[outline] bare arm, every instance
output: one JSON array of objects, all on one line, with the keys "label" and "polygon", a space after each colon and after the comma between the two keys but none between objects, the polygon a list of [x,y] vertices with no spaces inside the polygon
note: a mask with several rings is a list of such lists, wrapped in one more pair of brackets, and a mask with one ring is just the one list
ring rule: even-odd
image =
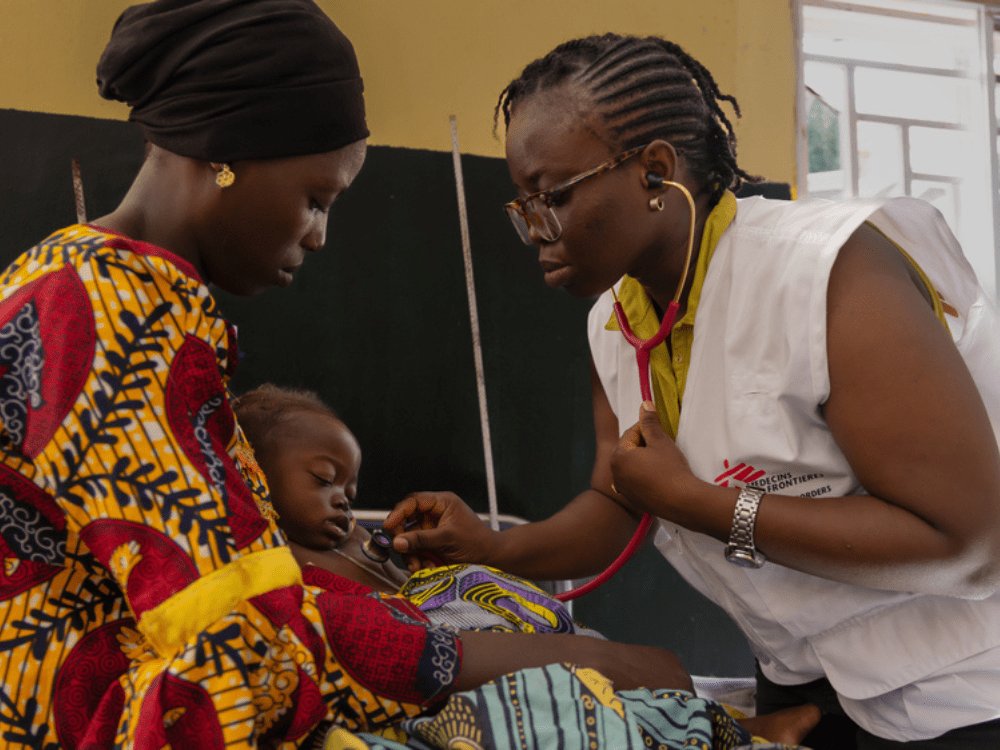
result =
[{"label": "bare arm", "polygon": [[[828,354],[832,392],[822,411],[835,439],[869,495],[809,499],[769,494],[762,499],[756,525],[756,544],[773,562],[830,579],[882,589],[934,593],[971,598],[986,597],[1000,588],[1000,463],[995,436],[977,389],[959,353],[910,276],[907,262],[890,242],[864,225],[846,242],[832,270],[828,290]],[[687,528],[727,541],[738,489],[717,487],[694,477],[674,443],[657,430],[655,415],[643,414],[640,430],[627,433],[613,459],[617,487],[639,503]]]},{"label": "bare arm", "polygon": [[[594,368],[591,363],[592,395],[597,446],[590,488],[576,497],[564,508],[548,519],[515,527],[496,533],[480,522],[461,500],[450,493],[422,493],[408,497],[393,510],[386,522],[386,528],[398,534],[394,541],[395,549],[404,554],[423,551],[431,552],[444,562],[470,562],[487,564],[517,575],[536,580],[582,577],[600,572],[622,552],[638,525],[639,513],[627,508],[625,499],[612,490],[610,458],[618,443],[618,423]],[[402,533],[403,525],[416,522],[418,528]],[[413,571],[420,563],[412,556],[408,561]]]},{"label": "bare arm", "polygon": [[589,489],[577,496],[564,508],[544,521],[513,528],[505,532],[497,567],[533,579],[576,578],[599,573],[611,563],[625,547],[637,527],[641,512],[628,509],[628,501],[612,489],[611,456],[619,443],[618,421],[609,403],[593,363],[591,362],[592,399],[596,440],[596,451]]},{"label": "bare arm", "polygon": [[460,635],[463,646],[462,668],[456,686],[457,691],[471,689],[510,672],[557,663],[570,663],[594,669],[613,681],[615,690],[635,689],[641,687],[693,690],[691,679],[673,653],[656,647],[630,645],[573,635],[510,633],[463,631]]}]

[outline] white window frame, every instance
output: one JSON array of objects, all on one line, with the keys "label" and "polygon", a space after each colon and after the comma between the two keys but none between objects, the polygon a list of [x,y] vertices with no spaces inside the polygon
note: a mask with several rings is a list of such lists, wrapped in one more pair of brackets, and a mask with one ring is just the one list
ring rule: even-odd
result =
[{"label": "white window frame", "polygon": [[[906,192],[910,193],[910,184],[913,179],[948,182],[949,178],[938,175],[915,174],[910,167],[907,137],[908,127],[916,125],[954,129],[954,125],[901,118],[861,115],[855,112],[852,69],[860,67],[906,72],[927,73],[943,76],[955,76],[956,72],[907,65],[866,61],[862,63],[838,58],[829,58],[807,53],[803,47],[803,9],[805,5],[855,11],[854,4],[831,0],[793,0],[793,29],[796,41],[797,91],[796,101],[797,129],[797,193],[800,198],[808,198],[809,153],[808,148],[808,115],[806,111],[805,66],[806,59],[843,65],[848,69],[849,109],[847,113],[847,137],[842,140],[841,159],[851,195],[858,194],[858,173],[857,126],[858,121],[879,122],[901,126],[904,140],[904,181]],[[976,32],[981,40],[982,58],[980,62],[985,72],[983,111],[990,120],[985,132],[992,134],[983,148],[988,157],[992,190],[992,221],[993,249],[991,278],[982,280],[984,286],[993,288],[995,298],[1000,295],[1000,253],[997,246],[1000,241],[1000,160],[997,143],[1000,138],[1000,126],[996,114],[996,91],[1000,84],[1000,77],[994,65],[994,31],[1000,31],[1000,8],[983,2],[970,2],[963,0],[929,0],[938,5],[947,5],[976,10]],[[904,18],[925,19],[916,9],[925,0],[906,0],[915,7],[914,12],[884,8],[875,9],[876,14]]]}]

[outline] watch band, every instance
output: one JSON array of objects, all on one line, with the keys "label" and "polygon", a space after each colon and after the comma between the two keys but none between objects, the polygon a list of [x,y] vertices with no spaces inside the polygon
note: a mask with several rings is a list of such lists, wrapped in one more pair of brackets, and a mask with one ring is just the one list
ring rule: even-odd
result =
[{"label": "watch band", "polygon": [[736,503],[729,541],[725,551],[725,558],[730,562],[741,567],[760,568],[766,561],[765,555],[756,550],[754,539],[754,529],[758,507],[761,499],[765,494],[763,490],[752,487],[743,487],[740,492]]}]

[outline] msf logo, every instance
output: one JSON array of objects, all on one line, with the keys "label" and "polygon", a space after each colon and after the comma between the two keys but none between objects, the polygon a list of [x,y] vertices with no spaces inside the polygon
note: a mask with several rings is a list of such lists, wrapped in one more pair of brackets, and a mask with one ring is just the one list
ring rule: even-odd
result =
[{"label": "msf logo", "polygon": [[731,467],[728,460],[724,460],[724,465],[725,471],[715,478],[714,483],[723,487],[729,487],[731,480],[746,485],[751,483],[765,475],[765,471],[756,469],[751,465],[741,462],[735,466]]}]

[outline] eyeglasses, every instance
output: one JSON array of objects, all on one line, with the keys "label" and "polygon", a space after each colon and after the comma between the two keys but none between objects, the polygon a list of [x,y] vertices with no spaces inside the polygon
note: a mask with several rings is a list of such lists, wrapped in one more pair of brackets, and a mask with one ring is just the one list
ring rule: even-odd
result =
[{"label": "eyeglasses", "polygon": [[586,180],[600,175],[620,165],[645,149],[645,144],[625,151],[606,162],[552,187],[512,201],[504,205],[504,209],[521,239],[527,245],[533,244],[530,231],[535,230],[540,238],[547,242],[553,242],[561,236],[562,230],[561,224],[552,210],[554,204],[571,188]]}]

